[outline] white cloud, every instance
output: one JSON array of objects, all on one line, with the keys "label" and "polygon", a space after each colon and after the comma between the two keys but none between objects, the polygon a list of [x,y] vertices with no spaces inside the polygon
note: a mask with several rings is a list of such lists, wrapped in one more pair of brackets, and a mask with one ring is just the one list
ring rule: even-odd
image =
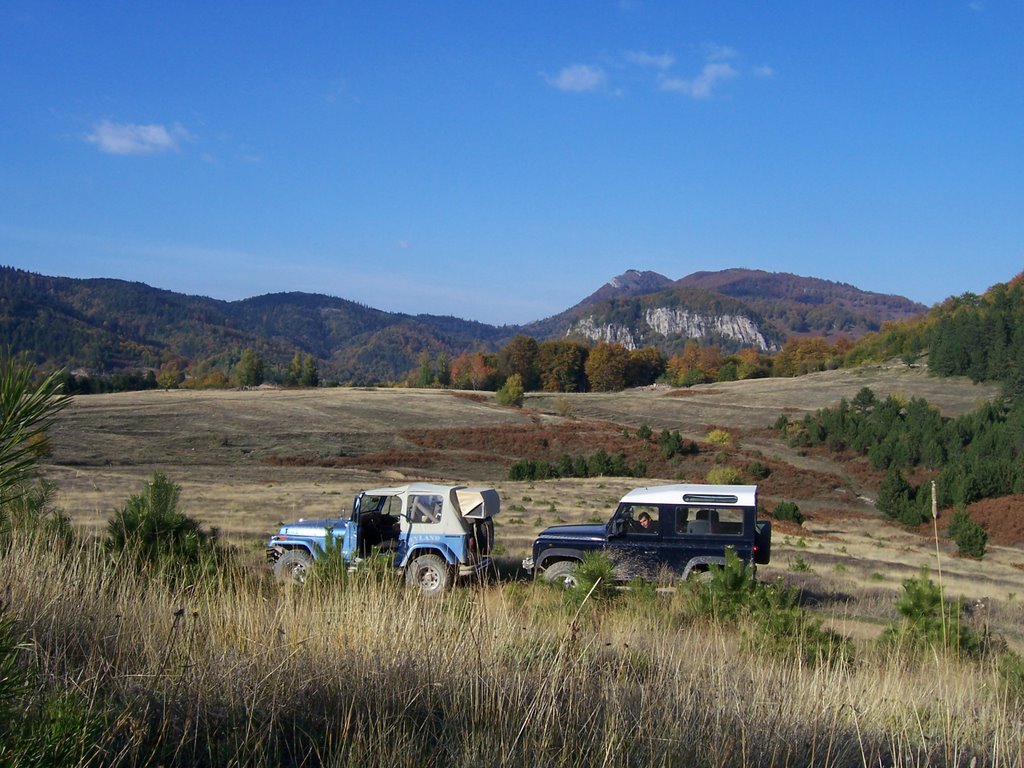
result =
[{"label": "white cloud", "polygon": [[767,79],[774,77],[776,73],[774,68],[768,65],[761,65],[753,68],[752,72],[755,77]]},{"label": "white cloud", "polygon": [[739,54],[737,50],[728,46],[724,46],[713,43],[708,43],[703,46],[707,61],[724,61],[738,58]]},{"label": "white cloud", "polygon": [[86,141],[96,145],[102,153],[118,155],[146,155],[179,150],[181,142],[191,139],[189,132],[179,123],[175,123],[169,127],[157,124],[143,125],[127,123],[117,123],[104,119],[94,127],[93,132],[84,137]]},{"label": "white cloud", "polygon": [[604,70],[599,67],[579,64],[563,68],[555,77],[545,77],[548,83],[559,90],[570,92],[583,92],[596,90],[603,87],[607,80]]},{"label": "white cloud", "polygon": [[627,51],[624,55],[626,60],[630,63],[646,67],[652,67],[664,70],[670,68],[675,62],[675,58],[670,54],[655,55],[640,51]]},{"label": "white cloud", "polygon": [[722,62],[712,62],[704,65],[700,74],[692,79],[662,77],[660,89],[667,91],[681,93],[696,99],[705,99],[711,97],[715,88],[722,82],[736,77],[738,73],[730,64]]}]

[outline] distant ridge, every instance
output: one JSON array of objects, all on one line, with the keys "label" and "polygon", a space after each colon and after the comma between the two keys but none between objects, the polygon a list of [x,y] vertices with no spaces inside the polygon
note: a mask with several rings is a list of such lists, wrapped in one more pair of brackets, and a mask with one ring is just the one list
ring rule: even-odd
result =
[{"label": "distant ridge", "polygon": [[574,306],[550,318],[521,326],[495,326],[448,316],[410,315],[383,311],[338,297],[299,292],[269,294],[233,302],[171,292],[140,283],[109,279],[49,277],[9,267],[0,267],[0,343],[44,366],[108,373],[126,369],[157,368],[170,360],[208,370],[229,368],[246,346],[258,350],[270,366],[286,366],[296,352],[316,357],[323,378],[348,383],[376,383],[402,380],[423,353],[457,355],[465,351],[497,351],[519,332],[544,340],[571,337],[589,341],[615,341],[630,347],[653,345],[672,355],[692,338],[730,350],[748,345],[773,350],[795,335],[860,336],[887,321],[906,319],[927,309],[903,297],[865,292],[845,284],[787,274],[741,269],[695,273],[676,281],[655,272],[630,269],[614,278]]}]

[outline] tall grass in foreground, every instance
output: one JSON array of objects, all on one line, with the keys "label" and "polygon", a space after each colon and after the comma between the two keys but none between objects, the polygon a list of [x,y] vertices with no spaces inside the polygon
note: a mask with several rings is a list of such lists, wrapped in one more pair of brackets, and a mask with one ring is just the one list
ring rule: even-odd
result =
[{"label": "tall grass in foreground", "polygon": [[518,583],[459,589],[433,602],[376,575],[349,577],[331,586],[278,589],[260,567],[234,566],[193,584],[141,573],[98,547],[14,538],[0,563],[0,594],[11,630],[0,634],[0,664],[14,653],[31,674],[31,691],[1,726],[24,733],[0,744],[0,764],[387,766],[708,766],[1023,765],[1021,702],[1007,696],[994,665],[936,653],[914,662],[897,653],[862,654],[856,663],[808,665],[751,650],[733,631],[695,615],[683,593],[666,598],[645,593],[579,609],[546,585]]}]

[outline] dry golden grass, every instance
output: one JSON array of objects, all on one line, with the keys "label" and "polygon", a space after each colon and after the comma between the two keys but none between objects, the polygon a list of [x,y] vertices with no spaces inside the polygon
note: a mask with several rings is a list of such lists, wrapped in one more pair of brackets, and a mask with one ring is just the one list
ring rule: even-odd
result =
[{"label": "dry golden grass", "polygon": [[938,656],[915,662],[865,652],[857,664],[813,667],[764,655],[744,642],[743,635],[688,614],[683,594],[644,600],[627,596],[604,608],[569,609],[548,585],[508,582],[483,589],[464,588],[433,602],[399,588],[391,578],[350,580],[343,588],[279,590],[246,569],[175,588],[110,560],[92,545],[65,551],[51,543],[18,538],[0,562],[0,586],[26,634],[44,685],[67,689],[78,706],[107,723],[93,750],[93,764],[268,765],[710,766],[1021,765],[1024,760],[1024,724],[991,665]]}]

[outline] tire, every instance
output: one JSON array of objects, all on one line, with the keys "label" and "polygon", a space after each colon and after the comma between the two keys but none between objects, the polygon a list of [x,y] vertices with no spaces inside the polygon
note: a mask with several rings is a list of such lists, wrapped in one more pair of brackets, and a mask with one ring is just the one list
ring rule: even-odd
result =
[{"label": "tire", "polygon": [[305,582],[308,572],[313,563],[313,558],[304,550],[288,550],[281,555],[275,563],[273,569],[274,575],[279,583],[300,585]]},{"label": "tire", "polygon": [[426,554],[417,557],[407,566],[405,575],[406,585],[411,588],[418,588],[423,595],[430,596],[437,596],[443,593],[451,586],[453,579],[452,569],[442,557],[434,554]]},{"label": "tire", "polygon": [[542,573],[543,578],[550,582],[560,584],[564,589],[569,589],[575,586],[577,582],[575,572],[578,562],[570,560],[563,560],[554,563],[550,566],[544,569]]},{"label": "tire", "polygon": [[712,582],[714,578],[714,574],[709,568],[703,567],[705,568],[696,568],[690,572],[687,580],[702,586],[706,586]]}]

